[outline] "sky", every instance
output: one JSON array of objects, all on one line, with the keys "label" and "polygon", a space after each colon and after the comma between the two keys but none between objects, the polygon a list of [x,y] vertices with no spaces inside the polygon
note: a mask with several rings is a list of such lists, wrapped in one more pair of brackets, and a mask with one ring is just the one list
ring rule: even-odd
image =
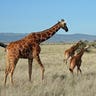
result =
[{"label": "sky", "polygon": [[24,33],[37,32],[42,31],[49,28],[54,25],[59,21],[62,19],[63,19],[66,21],[69,31],[68,33],[61,29],[56,33],[61,34],[83,34],[81,33],[85,34],[96,35],[96,0],[0,0],[0,32],[5,32],[5,33],[9,32],[14,33]]}]

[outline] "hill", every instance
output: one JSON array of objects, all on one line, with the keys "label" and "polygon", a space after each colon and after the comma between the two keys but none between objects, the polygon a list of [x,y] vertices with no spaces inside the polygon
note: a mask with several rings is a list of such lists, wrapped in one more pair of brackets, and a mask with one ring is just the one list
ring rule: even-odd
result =
[{"label": "hill", "polygon": [[[65,34],[67,35],[63,34],[55,34],[53,37],[46,41],[48,43],[53,43],[66,42],[75,42],[79,40],[85,40],[92,41],[96,40],[96,34],[95,36],[91,35],[83,34]],[[22,38],[28,34],[26,33],[0,33],[0,42],[9,42],[18,40]]]}]

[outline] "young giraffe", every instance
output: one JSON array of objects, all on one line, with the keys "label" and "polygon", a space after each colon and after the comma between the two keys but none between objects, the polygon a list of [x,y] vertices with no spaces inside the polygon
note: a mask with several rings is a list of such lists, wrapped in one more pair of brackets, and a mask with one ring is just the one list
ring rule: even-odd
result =
[{"label": "young giraffe", "polygon": [[35,33],[31,33],[25,37],[20,40],[13,42],[9,43],[9,45],[0,44],[0,46],[5,47],[6,49],[7,54],[6,52],[7,62],[5,72],[5,79],[4,83],[6,86],[7,77],[9,73],[11,74],[10,78],[12,85],[13,83],[13,76],[14,70],[19,59],[20,58],[26,58],[28,59],[29,69],[29,81],[31,81],[32,67],[33,58],[34,59],[36,59],[42,70],[42,80],[44,77],[44,67],[41,61],[39,56],[41,48],[40,50],[40,43],[50,38],[61,28],[65,30],[67,33],[68,29],[67,26],[64,20],[63,19],[50,28],[46,30],[39,32]]},{"label": "young giraffe", "polygon": [[80,68],[82,61],[82,59],[81,59],[85,51],[88,51],[86,50],[90,47],[89,46],[85,46],[87,47],[81,49],[79,53],[78,53],[70,59],[70,64],[69,69],[72,74],[73,74],[73,71],[76,66],[77,66],[77,76],[78,74],[79,70],[81,74],[82,72]]},{"label": "young giraffe", "polygon": [[64,60],[67,65],[67,63],[68,59],[73,56],[74,56],[75,52],[82,43],[80,40],[79,42],[78,42],[74,45],[68,49],[67,50],[66,49],[64,53],[65,59]]}]

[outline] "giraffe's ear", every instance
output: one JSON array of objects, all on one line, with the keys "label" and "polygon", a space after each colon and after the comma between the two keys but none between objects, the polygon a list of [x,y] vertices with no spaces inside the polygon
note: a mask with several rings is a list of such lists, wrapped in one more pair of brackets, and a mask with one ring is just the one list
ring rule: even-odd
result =
[{"label": "giraffe's ear", "polygon": [[61,19],[61,21],[66,21],[63,19]]},{"label": "giraffe's ear", "polygon": [[59,20],[58,23],[66,21],[63,19],[62,18],[60,22]]}]

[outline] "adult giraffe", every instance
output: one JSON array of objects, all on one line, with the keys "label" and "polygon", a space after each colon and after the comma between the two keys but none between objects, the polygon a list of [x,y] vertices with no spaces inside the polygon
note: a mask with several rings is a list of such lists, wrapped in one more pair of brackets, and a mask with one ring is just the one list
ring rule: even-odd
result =
[{"label": "adult giraffe", "polygon": [[13,85],[13,76],[14,70],[19,59],[20,58],[24,58],[28,59],[29,71],[29,81],[31,81],[32,67],[33,58],[35,58],[40,66],[42,70],[42,80],[44,77],[44,67],[40,59],[40,56],[39,56],[41,48],[40,50],[40,43],[44,41],[45,41],[50,38],[61,28],[65,30],[67,33],[68,29],[67,26],[64,20],[63,19],[50,28],[46,30],[40,32],[32,33],[31,33],[25,37],[21,39],[14,42],[12,42],[7,45],[0,43],[0,46],[4,47],[5,49],[6,47],[6,52],[7,62],[5,72],[5,78],[4,83],[6,86],[7,77],[9,73],[11,74],[10,77],[11,82]]}]

